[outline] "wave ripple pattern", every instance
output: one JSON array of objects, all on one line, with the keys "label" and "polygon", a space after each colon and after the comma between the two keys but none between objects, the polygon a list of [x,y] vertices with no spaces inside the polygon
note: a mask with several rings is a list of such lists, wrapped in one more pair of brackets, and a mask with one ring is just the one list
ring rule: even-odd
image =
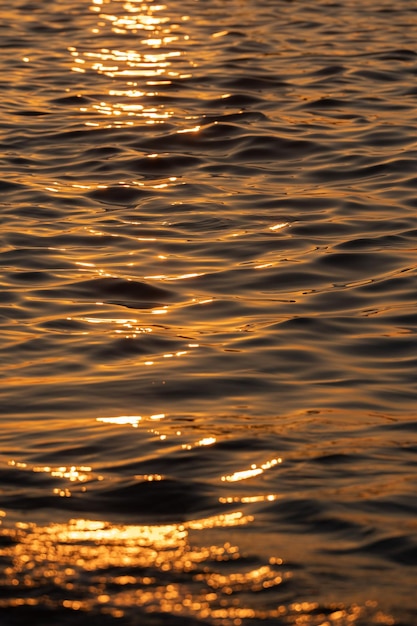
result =
[{"label": "wave ripple pattern", "polygon": [[192,0],[157,2],[150,0],[18,0],[1,4],[0,45],[0,377],[0,609],[2,625],[123,626],[415,626],[417,575],[417,382],[417,7],[412,1]]}]

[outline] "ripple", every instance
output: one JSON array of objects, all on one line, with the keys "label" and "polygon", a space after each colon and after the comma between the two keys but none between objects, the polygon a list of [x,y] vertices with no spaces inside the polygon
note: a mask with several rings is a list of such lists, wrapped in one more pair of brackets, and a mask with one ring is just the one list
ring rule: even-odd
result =
[{"label": "ripple", "polygon": [[283,2],[231,0],[226,12],[221,1],[173,3],[67,0],[48,5],[18,0],[4,12],[0,33],[7,60],[0,78],[2,98],[0,181],[2,223],[0,333],[1,550],[4,568],[0,605],[6,624],[28,623],[176,624],[234,626],[265,623],[328,625],[414,624],[412,568],[416,561],[415,511],[416,419],[416,147],[414,7],[408,2]]}]

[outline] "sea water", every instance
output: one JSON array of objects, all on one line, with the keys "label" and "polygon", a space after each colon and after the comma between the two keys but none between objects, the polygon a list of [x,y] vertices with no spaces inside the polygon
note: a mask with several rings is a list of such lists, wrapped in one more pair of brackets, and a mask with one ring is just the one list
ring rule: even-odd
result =
[{"label": "sea water", "polygon": [[417,5],[412,1],[202,0],[54,0],[2,0],[0,30],[0,349],[1,371],[0,408],[0,625],[249,626],[264,624],[299,626],[416,625],[417,449]]}]

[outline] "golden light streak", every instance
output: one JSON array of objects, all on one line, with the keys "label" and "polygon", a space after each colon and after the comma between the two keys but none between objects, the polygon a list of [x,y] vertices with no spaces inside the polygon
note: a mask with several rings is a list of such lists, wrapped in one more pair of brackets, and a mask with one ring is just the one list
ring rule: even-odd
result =
[{"label": "golden light streak", "polygon": [[[141,122],[147,124],[161,124],[174,115],[174,111],[167,111],[162,103],[152,107],[148,106],[142,101],[129,104],[126,99],[149,97],[159,94],[153,90],[149,91],[145,88],[170,84],[172,79],[189,77],[193,74],[175,69],[183,54],[181,48],[174,49],[174,45],[188,40],[190,35],[177,32],[179,25],[171,22],[171,18],[163,12],[168,8],[162,4],[126,2],[115,3],[105,2],[93,2],[90,8],[97,16],[97,25],[91,29],[92,33],[97,34],[110,29],[115,35],[140,35],[135,47],[123,49],[103,47],[99,49],[82,50],[72,46],[68,48],[73,60],[72,70],[76,72],[94,72],[112,78],[126,79],[126,88],[114,88],[112,84],[108,92],[110,98],[119,97],[118,102],[109,101],[80,107],[85,112],[96,112],[108,120],[104,122],[88,120],[84,123],[88,126],[102,126],[106,128],[132,126]],[[182,16],[180,21],[186,21],[189,16]]]},{"label": "golden light streak", "polygon": [[175,281],[184,280],[206,275],[203,273],[186,273],[188,274],[184,274],[173,276],[165,275],[165,274],[145,276],[144,278],[147,280],[154,280]]},{"label": "golden light streak", "polygon": [[274,266],[273,265],[272,263],[263,263],[265,264],[258,265],[253,268],[256,269],[264,269],[270,267]]},{"label": "golden light streak", "polygon": [[26,463],[22,462],[18,462],[14,460],[12,460],[8,462],[9,467],[10,466],[15,467],[19,469],[24,469],[28,467]]},{"label": "golden light streak", "polygon": [[[367,602],[362,606],[335,604],[321,608],[317,602],[304,601],[288,602],[267,601],[264,595],[257,598],[254,594],[277,587],[292,577],[292,572],[281,569],[284,561],[278,556],[270,557],[267,562],[254,565],[241,552],[239,546],[229,543],[211,543],[215,535],[211,529],[227,529],[252,523],[255,518],[236,511],[175,524],[139,525],[112,524],[101,520],[87,519],[73,519],[68,522],[42,525],[20,522],[12,529],[2,529],[2,536],[10,540],[2,543],[2,557],[7,565],[3,571],[3,583],[18,592],[0,597],[0,608],[41,605],[46,597],[49,609],[69,609],[95,612],[104,605],[108,616],[120,617],[131,614],[132,610],[176,616],[179,621],[181,617],[238,626],[246,619],[265,620],[307,626],[342,623],[352,625],[365,623],[368,609],[377,610],[377,603]],[[42,590],[53,586],[69,593],[66,598],[38,594],[39,585]],[[378,623],[388,626],[394,624],[392,617],[378,610]],[[160,475],[137,476],[138,480],[160,480]],[[256,598],[250,606],[246,606],[249,598]],[[201,545],[204,533],[209,542]],[[195,541],[196,531],[203,536]]]},{"label": "golden light streak", "polygon": [[241,503],[247,504],[250,503],[262,502],[267,501],[271,502],[276,500],[278,496],[271,494],[267,495],[247,496],[236,496],[220,497],[219,502],[224,504]]},{"label": "golden light streak", "polygon": [[200,446],[208,446],[213,445],[217,441],[216,437],[205,437],[197,442],[197,445]]},{"label": "golden light streak", "polygon": [[141,422],[143,418],[137,414],[133,416],[124,416],[104,417],[100,417],[96,418],[96,422],[108,423],[122,425],[130,425],[134,427],[138,427],[139,422]]},{"label": "golden light streak", "polygon": [[196,126],[191,128],[178,130],[177,133],[177,134],[190,133],[194,133],[198,132],[201,128],[202,127],[198,125]]},{"label": "golden light streak", "polygon": [[145,475],[135,475],[134,478],[142,482],[148,482],[161,481],[165,479],[165,476],[158,474],[147,474]]},{"label": "golden light streak", "polygon": [[84,482],[88,481],[91,477],[92,468],[88,466],[72,466],[68,467],[64,466],[59,467],[41,466],[36,466],[32,468],[32,472],[40,472],[49,473],[52,477],[64,478],[70,480],[70,482]]},{"label": "golden light streak", "polygon": [[274,467],[282,463],[282,458],[276,458],[269,461],[258,466],[255,464],[251,465],[250,469],[238,471],[230,475],[225,475],[221,477],[221,480],[225,482],[237,482],[242,480],[246,480],[252,478],[261,474],[265,471]]},{"label": "golden light streak", "polygon": [[275,225],[270,227],[270,230],[274,231],[281,230],[290,224],[286,222],[284,223],[279,223]]},{"label": "golden light streak", "polygon": [[97,423],[98,422],[119,425],[128,425],[137,428],[140,422],[145,422],[149,421],[156,422],[163,420],[166,416],[164,413],[150,415],[148,418],[138,415],[123,415],[119,416],[99,417],[96,418]]}]

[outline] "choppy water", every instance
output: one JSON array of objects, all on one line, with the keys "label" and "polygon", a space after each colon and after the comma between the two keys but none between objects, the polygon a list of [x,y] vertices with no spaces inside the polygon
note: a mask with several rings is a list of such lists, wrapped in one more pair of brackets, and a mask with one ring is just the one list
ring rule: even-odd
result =
[{"label": "choppy water", "polygon": [[167,0],[166,4],[130,0],[2,1],[1,6],[0,136],[1,294],[0,612],[2,626],[100,624],[104,626],[220,625],[365,626],[376,624],[416,625],[417,505],[417,279],[417,6],[409,0],[389,1]]}]

